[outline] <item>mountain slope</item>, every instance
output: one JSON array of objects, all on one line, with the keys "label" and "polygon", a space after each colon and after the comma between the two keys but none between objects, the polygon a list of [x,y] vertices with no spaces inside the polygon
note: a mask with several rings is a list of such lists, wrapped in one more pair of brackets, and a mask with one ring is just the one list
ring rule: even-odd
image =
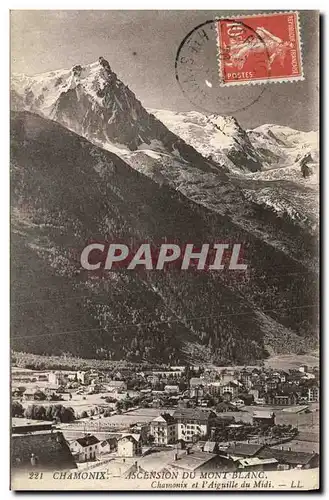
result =
[{"label": "mountain slope", "polygon": [[[12,214],[12,348],[38,353],[59,354],[67,351],[78,356],[117,359],[164,361],[180,361],[200,358],[205,351],[213,362],[248,362],[265,356],[272,344],[280,345],[280,337],[286,339],[280,349],[291,351],[314,342],[315,320],[313,307],[317,278],[303,266],[233,223],[229,217],[217,214],[195,204],[167,185],[161,186],[134,170],[114,154],[100,149],[56,123],[26,112],[13,115],[11,163],[12,173],[11,192]],[[170,241],[201,243],[220,241],[244,242],[248,272],[198,272],[194,271],[140,272],[125,271],[94,274],[81,269],[78,256],[88,240],[160,243],[165,240]]]},{"label": "mountain slope", "polygon": [[[57,121],[69,129],[88,139],[92,143],[114,153],[132,167],[150,178],[160,185],[166,184],[179,191],[194,202],[231,219],[233,224],[238,225],[245,231],[250,232],[296,260],[313,268],[316,251],[315,235],[317,231],[316,214],[309,214],[308,209],[312,202],[312,195],[294,197],[290,186],[281,194],[281,185],[273,186],[270,181],[254,178],[264,172],[250,172],[264,167],[264,152],[257,149],[249,132],[245,132],[232,117],[206,117],[200,113],[171,114],[180,124],[176,130],[170,119],[166,124],[172,131],[145,109],[128,87],[121,82],[104,59],[100,58],[97,62],[82,67],[78,65],[69,70],[60,70],[33,76],[14,75],[12,79],[12,108],[18,110],[29,110]],[[174,132],[181,134],[183,139],[179,138]],[[308,205],[302,204],[307,197]],[[184,126],[188,126],[185,136]],[[159,112],[165,121],[165,116]],[[300,252],[302,246],[305,252]]]}]

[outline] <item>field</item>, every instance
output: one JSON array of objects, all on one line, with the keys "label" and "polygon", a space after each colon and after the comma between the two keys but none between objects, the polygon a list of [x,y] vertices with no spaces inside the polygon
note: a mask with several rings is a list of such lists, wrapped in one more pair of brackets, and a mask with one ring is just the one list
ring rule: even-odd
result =
[{"label": "field", "polygon": [[272,356],[265,361],[265,367],[279,370],[283,370],[287,371],[290,369],[298,369],[302,365],[306,365],[309,367],[319,367],[319,356],[314,353],[312,354],[298,355],[297,354],[281,355]]},{"label": "field", "polygon": [[114,407],[114,404],[110,403],[106,403],[104,399],[100,398],[103,396],[111,396],[111,393],[105,393],[103,394],[98,394],[84,395],[85,399],[83,399],[82,395],[72,394],[72,399],[70,400],[68,394],[61,394],[64,400],[62,401],[35,401],[33,400],[21,401],[22,407],[26,408],[31,405],[41,405],[47,407],[51,405],[62,404],[73,408],[76,414],[85,411],[89,410],[96,406],[100,406],[104,405],[108,408],[112,406]]}]

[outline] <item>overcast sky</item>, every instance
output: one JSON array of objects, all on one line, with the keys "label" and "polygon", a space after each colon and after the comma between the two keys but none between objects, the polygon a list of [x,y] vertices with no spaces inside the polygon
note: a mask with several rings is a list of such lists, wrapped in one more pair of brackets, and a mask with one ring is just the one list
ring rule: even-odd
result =
[{"label": "overcast sky", "polygon": [[[12,72],[22,72],[30,75],[46,71],[63,68],[69,68],[77,64],[81,65],[95,61],[101,56],[108,60],[112,68],[123,82],[128,85],[146,107],[184,111],[195,109],[178,86],[175,77],[174,66],[177,49],[183,38],[197,25],[216,16],[227,16],[234,13],[230,11],[43,11],[11,11],[11,50]],[[318,39],[317,14],[313,12],[302,12],[301,17],[305,81],[290,83],[266,84],[266,91],[257,102],[244,111],[234,114],[244,127],[254,127],[264,123],[276,123],[303,130],[318,129]]]}]

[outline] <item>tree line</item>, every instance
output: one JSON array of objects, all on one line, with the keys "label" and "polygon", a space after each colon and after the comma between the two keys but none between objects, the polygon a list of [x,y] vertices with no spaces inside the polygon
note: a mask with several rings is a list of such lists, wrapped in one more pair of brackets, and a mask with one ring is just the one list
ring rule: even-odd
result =
[{"label": "tree line", "polygon": [[25,409],[23,408],[22,404],[17,401],[13,401],[12,405],[11,410],[12,417],[24,417],[28,419],[38,420],[53,421],[68,423],[75,421],[75,413],[73,408],[69,407],[65,407],[61,404],[55,405],[50,405],[46,407],[42,405],[38,405],[34,404],[30,405]]}]

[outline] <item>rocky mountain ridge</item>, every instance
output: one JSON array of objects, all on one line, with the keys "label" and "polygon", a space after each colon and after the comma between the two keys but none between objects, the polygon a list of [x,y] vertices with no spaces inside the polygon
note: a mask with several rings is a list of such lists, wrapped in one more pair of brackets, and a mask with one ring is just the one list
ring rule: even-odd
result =
[{"label": "rocky mountain ridge", "polygon": [[[317,232],[317,202],[305,182],[303,187],[304,193],[295,195],[289,186],[282,185],[268,184],[280,169],[264,172],[271,164],[285,161],[282,148],[283,140],[270,137],[271,130],[244,131],[234,117],[206,116],[199,112],[179,113],[152,110],[148,112],[129,88],[120,81],[106,60],[100,56],[98,61],[88,65],[76,65],[72,69],[54,71],[30,77],[23,75],[12,75],[12,108],[18,110],[28,110],[57,121],[95,144],[116,154],[131,166],[161,184],[165,183],[177,189],[193,201],[222,214],[230,214],[233,220],[257,235],[261,233],[266,240],[297,257],[294,239],[289,241],[289,235],[298,225],[303,234]],[[259,207],[264,213],[259,221]],[[292,226],[283,232],[282,225]],[[293,169],[287,167],[291,175]],[[299,169],[296,162],[294,170]]]}]

